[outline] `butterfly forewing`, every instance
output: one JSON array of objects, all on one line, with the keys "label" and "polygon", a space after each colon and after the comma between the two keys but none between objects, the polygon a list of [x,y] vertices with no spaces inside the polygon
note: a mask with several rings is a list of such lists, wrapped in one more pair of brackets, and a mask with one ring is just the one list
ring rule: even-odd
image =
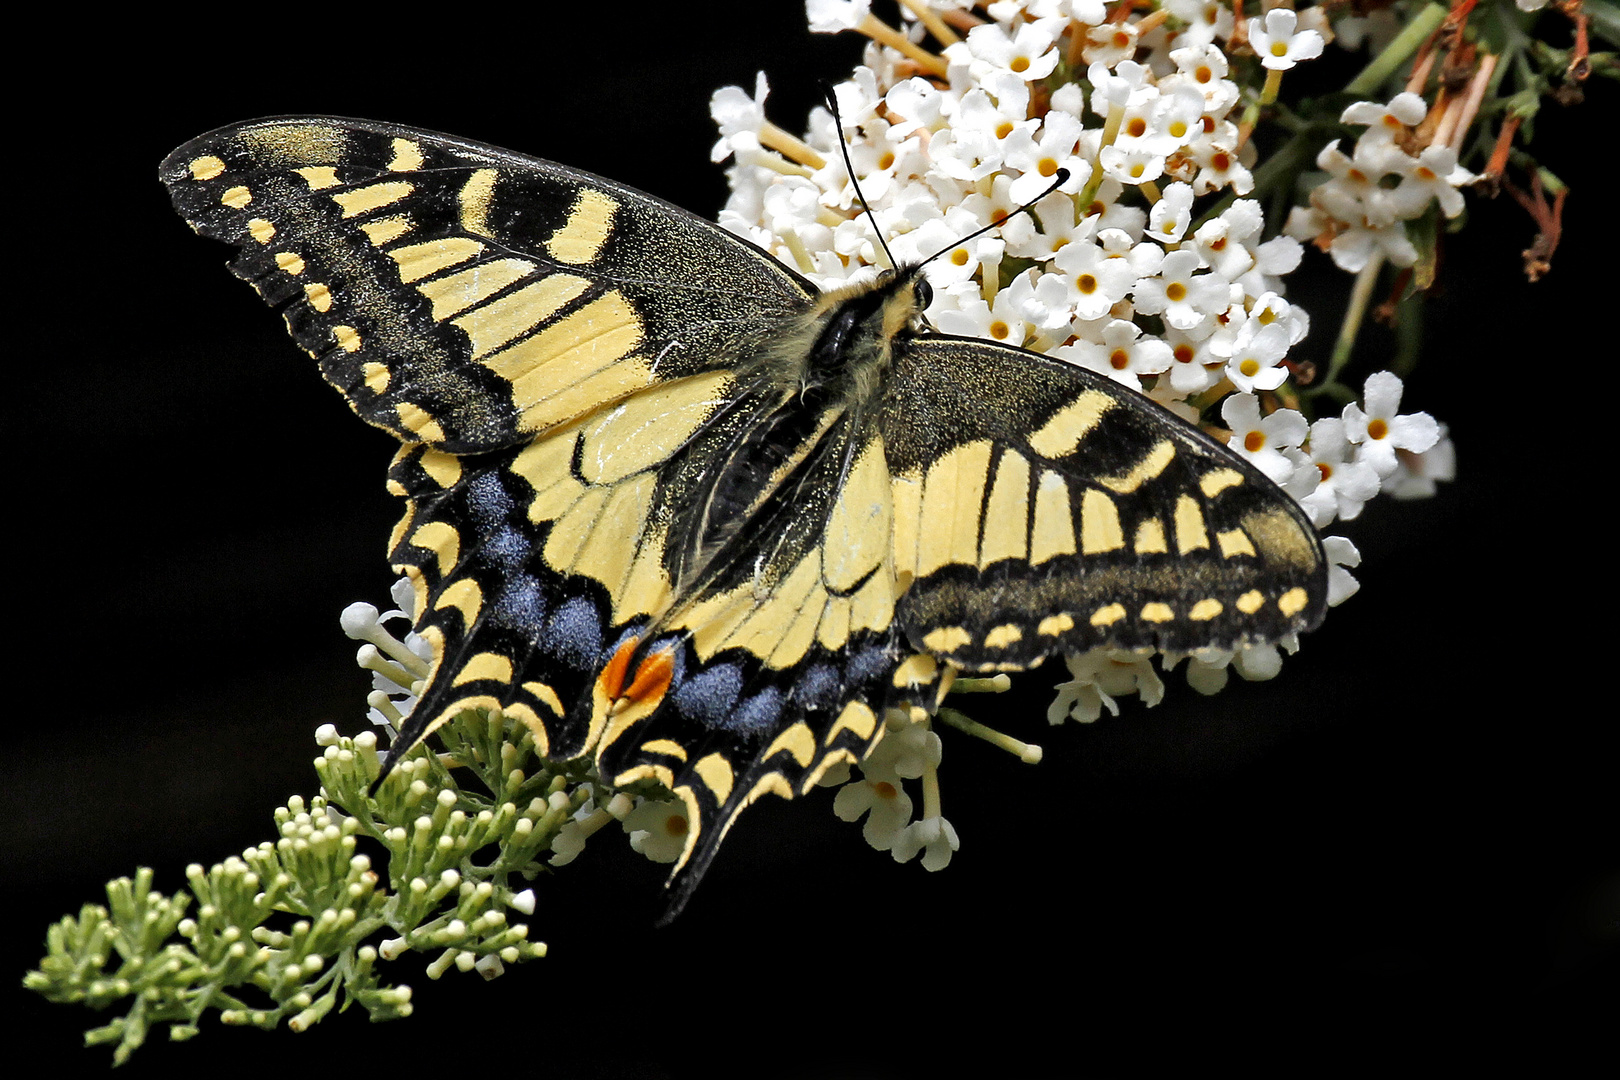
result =
[{"label": "butterfly forewing", "polygon": [[633,189],[569,168],[442,135],[364,121],[286,118],[257,121],[203,135],[170,154],[161,170],[179,211],[200,232],[240,248],[232,268],[283,311],[290,331],[362,417],[406,440],[428,442],[458,453],[509,446],[658,381],[719,367],[755,350],[768,328],[810,301],[804,284],[774,261],[751,252],[712,224]]}]

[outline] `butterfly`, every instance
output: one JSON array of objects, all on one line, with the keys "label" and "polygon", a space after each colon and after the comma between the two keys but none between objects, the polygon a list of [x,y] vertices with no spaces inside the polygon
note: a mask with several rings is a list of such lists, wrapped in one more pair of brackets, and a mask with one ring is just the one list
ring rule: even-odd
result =
[{"label": "butterfly", "polygon": [[198,232],[236,247],[232,270],[255,287],[358,415],[401,440],[387,483],[406,503],[389,552],[415,589],[415,629],[433,650],[424,690],[390,751],[389,764],[464,709],[496,710],[530,729],[540,754],[557,761],[591,756],[609,785],[655,780],[685,803],[691,824],[670,882],[678,911],[741,810],[763,794],[802,795],[836,764],[861,762],[883,736],[886,709],[934,710],[956,674],[1030,669],[1048,656],[1105,646],[1182,652],[1269,643],[1318,625],[1326,605],[1326,562],[1314,529],[1294,501],[1237,454],[1146,398],[1093,373],[1018,347],[927,332],[920,318],[931,293],[920,266],[901,266],[869,282],[825,293],[759,248],[653,196],[579,170],[443,134],[357,119],[261,118],[207,133],[174,150],[160,169],[177,211]]}]

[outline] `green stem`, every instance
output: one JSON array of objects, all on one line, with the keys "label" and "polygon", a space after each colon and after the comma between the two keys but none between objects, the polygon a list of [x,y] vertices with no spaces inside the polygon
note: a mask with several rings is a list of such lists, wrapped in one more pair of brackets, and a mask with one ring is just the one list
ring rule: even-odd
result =
[{"label": "green stem", "polygon": [[1331,358],[1327,377],[1317,390],[1324,390],[1337,382],[1339,374],[1348,362],[1384,261],[1382,253],[1376,251],[1358,274]]},{"label": "green stem", "polygon": [[1417,13],[1389,45],[1362,70],[1345,88],[1346,93],[1359,97],[1366,97],[1373,94],[1383,86],[1443,22],[1448,13],[1447,7],[1437,3],[1431,3]]}]

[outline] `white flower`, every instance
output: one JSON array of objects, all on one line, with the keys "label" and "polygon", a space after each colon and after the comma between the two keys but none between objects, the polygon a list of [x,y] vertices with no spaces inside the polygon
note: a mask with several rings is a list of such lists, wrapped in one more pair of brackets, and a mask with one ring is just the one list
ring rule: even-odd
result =
[{"label": "white flower", "polygon": [[1391,142],[1404,133],[1406,129],[1422,122],[1427,112],[1427,104],[1421,96],[1411,91],[1398,94],[1385,107],[1369,101],[1354,102],[1344,110],[1340,119],[1343,124],[1365,125],[1367,130],[1358,141]]},{"label": "white flower", "polygon": [[1147,706],[1154,706],[1163,699],[1164,686],[1150,663],[1151,653],[1103,648],[1066,656],[1065,662],[1073,678],[1057,685],[1058,694],[1048,709],[1048,722],[1056,726],[1069,717],[1088,724],[1097,720],[1105,707],[1116,717],[1119,711],[1115,697],[1139,692]]},{"label": "white flower", "polygon": [[1252,192],[1254,183],[1252,174],[1232,148],[1232,142],[1214,138],[1197,140],[1190,148],[1190,154],[1200,170],[1193,182],[1195,193],[1202,195],[1228,186],[1240,196]]},{"label": "white flower", "polygon": [[1227,307],[1230,293],[1228,282],[1214,275],[1198,273],[1200,259],[1195,251],[1183,249],[1168,253],[1157,275],[1138,280],[1132,290],[1137,309],[1148,314],[1162,314],[1167,324],[1178,329],[1188,329],[1198,324],[1204,316],[1218,314]]},{"label": "white flower", "polygon": [[1137,31],[1133,24],[1126,22],[1107,22],[1101,25],[1092,26],[1086,33],[1087,44],[1082,48],[1082,55],[1088,64],[1095,65],[1100,64],[1108,68],[1113,68],[1122,62],[1130,61],[1137,48]]},{"label": "white flower", "polygon": [[1309,29],[1296,31],[1298,17],[1295,11],[1285,8],[1274,8],[1265,14],[1264,19],[1252,18],[1248,21],[1248,36],[1256,54],[1264,67],[1274,70],[1288,70],[1302,60],[1314,58],[1321,54],[1325,43],[1321,33]]},{"label": "white flower", "polygon": [[967,240],[981,225],[970,212],[959,206],[952,206],[943,217],[927,221],[918,228],[890,239],[889,246],[898,261],[918,262],[929,258],[925,268],[929,282],[936,289],[936,301],[941,290],[958,283],[970,281],[984,263],[999,263],[1005,242],[987,233]]},{"label": "white flower", "polygon": [[1117,143],[1103,148],[1099,155],[1099,162],[1107,175],[1123,184],[1137,185],[1154,182],[1164,173],[1165,156],[1142,147],[1126,148]]},{"label": "white flower", "polygon": [[1016,130],[1006,141],[1002,158],[1006,165],[1023,173],[1011,184],[1010,195],[1019,205],[1035,199],[1051,186],[1060,170],[1067,170],[1069,176],[1056,190],[1071,194],[1078,192],[1091,175],[1091,164],[1075,153],[1081,130],[1081,120],[1067,113],[1051,111],[1046,116],[1037,135],[1026,128]]},{"label": "white flower", "polygon": [[1226,369],[1226,375],[1241,392],[1250,393],[1256,390],[1274,390],[1287,379],[1287,370],[1279,365],[1289,348],[1289,331],[1284,325],[1276,323],[1264,324],[1258,319],[1250,319],[1239,333],[1232,347],[1232,354]]},{"label": "white flower", "polygon": [[[928,768],[937,767],[942,757],[942,744],[939,736],[924,723],[913,723],[908,718],[896,722],[886,721],[888,728],[883,738],[861,766],[864,775],[889,776],[895,778],[915,779],[921,777]],[[904,713],[894,712],[891,716],[904,717]]]},{"label": "white flower", "polygon": [[632,812],[623,819],[622,826],[629,835],[632,848],[653,861],[663,863],[674,862],[683,852],[690,828],[687,807],[681,800],[657,801],[643,799]]},{"label": "white flower", "polygon": [[1230,395],[1221,405],[1222,417],[1233,432],[1229,447],[1247,459],[1275,482],[1280,484],[1292,478],[1296,465],[1282,450],[1298,448],[1309,430],[1304,416],[1294,409],[1279,409],[1264,418],[1260,414],[1258,398],[1250,392]]},{"label": "white flower", "polygon": [[1405,451],[1398,454],[1399,468],[1384,483],[1384,489],[1394,498],[1403,500],[1429,497],[1435,494],[1438,482],[1455,480],[1455,446],[1446,431],[1446,426],[1442,423],[1439,427],[1440,437],[1433,447],[1421,453]]},{"label": "white flower", "polygon": [[1102,63],[1091,63],[1087,73],[1087,80],[1092,86],[1091,107],[1097,115],[1105,117],[1114,109],[1122,110],[1140,105],[1156,98],[1159,92],[1151,80],[1151,69],[1134,61],[1126,60],[1113,67]]},{"label": "white flower", "polygon": [[1113,380],[1138,391],[1142,389],[1141,376],[1158,374],[1169,369],[1174,360],[1169,343],[1155,337],[1141,338],[1141,328],[1131,321],[1112,319],[1102,329],[1101,342],[1081,341],[1051,350],[1052,355],[1106,375]]},{"label": "white flower", "polygon": [[1328,606],[1336,606],[1359,591],[1359,584],[1346,568],[1359,566],[1361,556],[1353,543],[1346,538],[1338,536],[1323,537],[1323,549],[1329,563],[1328,580]]},{"label": "white flower", "polygon": [[[1177,67],[1176,78],[1199,92],[1204,99],[1206,112],[1217,117],[1225,115],[1238,100],[1240,91],[1236,84],[1227,78],[1229,67],[1224,53],[1211,42],[1174,49],[1168,54]],[[1173,77],[1161,79],[1161,85]]]},{"label": "white flower", "polygon": [[1243,647],[1237,650],[1233,657],[1231,666],[1243,678],[1248,681],[1265,681],[1274,678],[1280,673],[1282,664],[1282,652],[1277,645],[1268,644]]},{"label": "white flower", "polygon": [[1107,15],[1104,0],[1029,0],[1024,4],[1013,3],[1013,7],[1023,6],[1029,15],[1038,19],[1044,18],[1061,17],[1086,25],[1097,25],[1105,21]]},{"label": "white flower", "polygon": [[905,137],[920,129],[937,132],[946,126],[945,110],[947,99],[944,93],[926,79],[914,77],[897,84],[888,91],[884,100],[895,137]]},{"label": "white flower", "polygon": [[1126,109],[1115,145],[1124,150],[1138,150],[1157,155],[1170,155],[1203,134],[1201,118],[1204,111],[1204,101],[1199,92],[1190,87],[1182,86],[1166,93],[1161,86],[1161,93],[1152,101]]},{"label": "white flower", "polygon": [[938,871],[948,865],[951,855],[959,848],[959,839],[953,826],[940,815],[922,819],[906,827],[897,838],[892,848],[892,854],[897,862],[908,862],[923,850],[922,866],[929,871]]},{"label": "white flower", "polygon": [[1325,417],[1311,424],[1309,448],[1310,456],[1320,475],[1320,481],[1311,493],[1300,500],[1319,529],[1337,517],[1351,521],[1359,515],[1365,502],[1378,493],[1380,481],[1377,473],[1365,463],[1352,459],[1353,448],[1346,437],[1343,422],[1339,418]]},{"label": "white flower", "polygon": [[1228,670],[1235,654],[1229,650],[1203,649],[1190,655],[1186,676],[1188,684],[1199,693],[1208,696],[1218,693],[1228,683]]},{"label": "white flower", "polygon": [[1210,45],[1216,38],[1227,39],[1232,35],[1235,19],[1231,8],[1223,3],[1212,3],[1207,0],[1168,0],[1165,6],[1188,25],[1175,39],[1173,44],[1178,47]]},{"label": "white flower", "polygon": [[867,773],[869,763],[863,766],[864,778],[846,783],[835,796],[834,812],[842,821],[853,822],[866,815],[863,837],[876,850],[891,850],[911,819],[912,801],[900,785],[898,778]]},{"label": "white flower", "polygon": [[721,137],[711,149],[711,161],[720,162],[734,152],[738,144],[737,136],[744,135],[752,137],[742,141],[744,146],[758,148],[758,133],[765,122],[764,103],[769,90],[765,73],[757,72],[755,92],[752,98],[739,86],[726,86],[715,91],[710,100],[710,113],[720,131]]},{"label": "white flower", "polygon": [[1036,327],[1037,331],[1060,340],[1067,335],[1069,323],[1073,316],[1076,297],[1074,284],[1060,274],[1040,274],[1033,268],[1016,277],[997,297],[1006,296],[1026,322]]},{"label": "white flower", "polygon": [[1391,198],[1403,218],[1415,218],[1423,213],[1431,199],[1437,200],[1446,218],[1454,218],[1463,211],[1465,201],[1458,187],[1472,182],[1476,177],[1458,165],[1456,150],[1449,147],[1431,145],[1423,150],[1416,162],[1403,177]]},{"label": "white flower", "polygon": [[[1187,331],[1167,328],[1164,341],[1171,347],[1174,362],[1169,369],[1169,385],[1176,395],[1184,397],[1210,389],[1219,382],[1226,360],[1214,354],[1209,348],[1210,336],[1216,327],[1216,320],[1210,319]],[[1167,380],[1161,379],[1155,389],[1163,391]]]},{"label": "white flower", "polygon": [[1125,298],[1138,278],[1136,268],[1127,257],[1113,257],[1100,245],[1087,240],[1074,242],[1062,247],[1052,261],[1052,265],[1070,280],[1076,292],[1074,303],[1075,318],[1088,321],[1104,317],[1116,303]]},{"label": "white flower", "polygon": [[941,310],[933,318],[942,333],[960,336],[979,337],[1021,347],[1027,338],[1027,330],[1022,316],[1009,289],[997,292],[993,303],[986,304],[974,282],[964,282],[964,294],[957,297],[957,307],[953,310]]},{"label": "white flower", "polygon": [[975,60],[1009,72],[1027,82],[1045,79],[1055,68],[1061,56],[1053,46],[1057,35],[1063,28],[1063,21],[1054,19],[1019,23],[1016,32],[1011,35],[997,24],[983,24],[975,27],[967,34],[966,45]]},{"label": "white flower", "polygon": [[1438,424],[1427,412],[1399,416],[1398,409],[1403,387],[1399,377],[1390,372],[1375,372],[1367,380],[1363,394],[1365,411],[1353,403],[1345,405],[1343,416],[1347,438],[1358,445],[1357,459],[1370,465],[1382,479],[1394,474],[1398,466],[1397,449],[1421,453],[1433,447],[1439,438]]},{"label": "white flower", "polygon": [[1168,185],[1150,211],[1148,232],[1158,241],[1168,244],[1179,242],[1190,224],[1193,195],[1191,187],[1187,184],[1178,182]]},{"label": "white flower", "polygon": [[806,0],[806,13],[810,31],[817,33],[834,33],[856,29],[869,14],[870,0]]}]

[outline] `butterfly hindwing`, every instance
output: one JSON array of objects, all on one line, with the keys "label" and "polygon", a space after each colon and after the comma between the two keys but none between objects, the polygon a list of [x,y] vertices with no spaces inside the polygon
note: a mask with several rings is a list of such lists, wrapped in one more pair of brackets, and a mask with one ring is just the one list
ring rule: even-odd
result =
[{"label": "butterfly hindwing", "polygon": [[1106,646],[1181,652],[1270,642],[1317,625],[1326,606],[1326,563],[1314,529],[1297,504],[1245,460],[1152,402],[1092,372],[1047,357],[974,339],[927,335],[897,343],[883,425],[895,484],[897,571],[911,579],[898,612],[913,644],[966,670],[1024,669],[1048,655]]}]

